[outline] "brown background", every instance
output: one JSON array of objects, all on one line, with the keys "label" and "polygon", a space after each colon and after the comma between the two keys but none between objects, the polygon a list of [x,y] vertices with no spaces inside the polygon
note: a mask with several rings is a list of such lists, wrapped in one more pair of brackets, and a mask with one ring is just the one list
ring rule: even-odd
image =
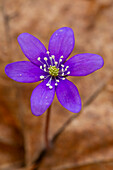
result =
[{"label": "brown background", "polygon": [[[91,170],[113,170],[113,1],[111,0],[0,0],[0,170],[18,170],[31,170],[35,169],[44,170]],[[39,117],[33,116],[30,109],[30,97],[33,90],[37,85],[37,83],[29,84],[24,84],[16,82],[10,79],[5,75],[4,70],[5,65],[11,62],[23,60],[27,60],[23,54],[17,42],[17,38],[20,33],[27,32],[39,38],[45,45],[47,47],[50,37],[55,30],[64,26],[71,27],[74,31],[76,39],[76,46],[71,56],[76,53],[86,52],[100,54],[104,59],[105,63],[102,69],[86,77],[76,78],[70,78],[77,86],[80,92],[83,104],[82,110],[78,117],[61,106],[55,97],[52,107],[52,112],[50,128],[50,140],[53,140],[52,148],[48,151],[43,152],[45,147],[44,138],[44,126],[46,115],[46,113]]]}]

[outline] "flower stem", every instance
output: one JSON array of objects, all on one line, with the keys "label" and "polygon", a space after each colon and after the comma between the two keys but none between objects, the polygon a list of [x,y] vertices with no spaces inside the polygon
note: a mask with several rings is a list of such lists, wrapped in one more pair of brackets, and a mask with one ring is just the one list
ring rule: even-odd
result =
[{"label": "flower stem", "polygon": [[47,111],[47,115],[45,125],[45,139],[46,149],[49,149],[50,147],[50,145],[48,137],[49,127],[50,119],[51,105],[50,105]]}]

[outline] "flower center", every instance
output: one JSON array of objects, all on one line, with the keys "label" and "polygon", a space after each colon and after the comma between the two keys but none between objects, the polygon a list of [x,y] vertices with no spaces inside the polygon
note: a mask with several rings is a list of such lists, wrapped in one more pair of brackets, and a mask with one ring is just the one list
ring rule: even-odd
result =
[{"label": "flower center", "polygon": [[47,69],[49,69],[49,73],[50,75],[55,77],[58,76],[59,70],[60,69],[55,67],[57,66],[51,66]]},{"label": "flower center", "polygon": [[47,73],[44,75],[40,75],[40,80],[44,80],[48,78],[49,80],[46,85],[47,87],[48,85],[49,89],[52,89],[53,88],[52,83],[51,83],[54,78],[55,86],[58,86],[58,82],[59,84],[60,80],[64,80],[66,79],[64,78],[70,74],[69,67],[70,66],[64,66],[66,65],[62,64],[63,58],[64,58],[62,54],[57,62],[55,59],[55,55],[49,55],[50,52],[49,51],[45,52],[48,54],[48,57],[44,57],[42,61],[40,56],[39,58],[38,56],[37,60],[40,61],[41,65],[40,64],[40,69],[44,71],[45,72]]}]

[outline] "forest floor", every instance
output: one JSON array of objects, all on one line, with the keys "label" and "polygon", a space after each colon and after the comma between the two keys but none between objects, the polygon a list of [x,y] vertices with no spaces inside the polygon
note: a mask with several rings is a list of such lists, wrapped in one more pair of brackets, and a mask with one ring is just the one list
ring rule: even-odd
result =
[{"label": "forest floor", "polygon": [[[0,170],[81,170],[113,170],[113,1],[111,0],[31,0],[1,0],[0,3]],[[75,77],[70,78],[78,88],[81,96],[83,107],[81,112],[77,115],[70,112],[61,106],[56,97],[55,98],[52,105],[51,116],[51,121],[49,131],[49,140],[52,141],[52,146],[49,150],[45,150],[44,135],[44,130],[46,115],[46,113],[39,117],[34,116],[31,112],[30,105],[30,97],[33,90],[38,84],[37,83],[29,84],[24,84],[16,82],[8,78],[5,74],[4,69],[6,64],[13,62],[27,59],[22,52],[17,41],[18,35],[24,32],[28,32],[41,40],[46,47],[48,46],[49,39],[54,31],[64,26],[67,26],[72,28],[75,34],[76,40],[76,45],[71,55],[72,56],[78,53],[85,53],[85,52],[98,54],[102,56],[104,60],[104,67],[96,72],[85,77]]]}]

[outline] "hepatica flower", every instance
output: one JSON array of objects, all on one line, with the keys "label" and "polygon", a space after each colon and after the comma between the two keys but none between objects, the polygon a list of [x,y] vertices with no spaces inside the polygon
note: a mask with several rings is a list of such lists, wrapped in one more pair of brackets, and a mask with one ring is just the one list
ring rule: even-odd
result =
[{"label": "hepatica flower", "polygon": [[5,69],[7,76],[16,81],[26,83],[31,83],[35,82],[42,81],[33,91],[31,97],[31,110],[34,115],[39,116],[44,113],[51,104],[54,98],[55,90],[58,99],[62,106],[63,106],[67,109],[72,112],[77,113],[81,110],[81,99],[77,88],[72,82],[67,79],[67,76],[85,76],[99,69],[103,66],[104,62],[101,56],[94,54],[88,53],[78,54],[67,60],[73,49],[75,44],[74,34],[71,28],[67,27],[63,27],[54,32],[50,39],[48,49],[48,51],[45,47],[41,42],[41,41],[36,38],[28,33],[23,33],[18,36],[18,41],[22,50],[25,55],[30,61],[21,61],[12,63],[7,65]]}]

